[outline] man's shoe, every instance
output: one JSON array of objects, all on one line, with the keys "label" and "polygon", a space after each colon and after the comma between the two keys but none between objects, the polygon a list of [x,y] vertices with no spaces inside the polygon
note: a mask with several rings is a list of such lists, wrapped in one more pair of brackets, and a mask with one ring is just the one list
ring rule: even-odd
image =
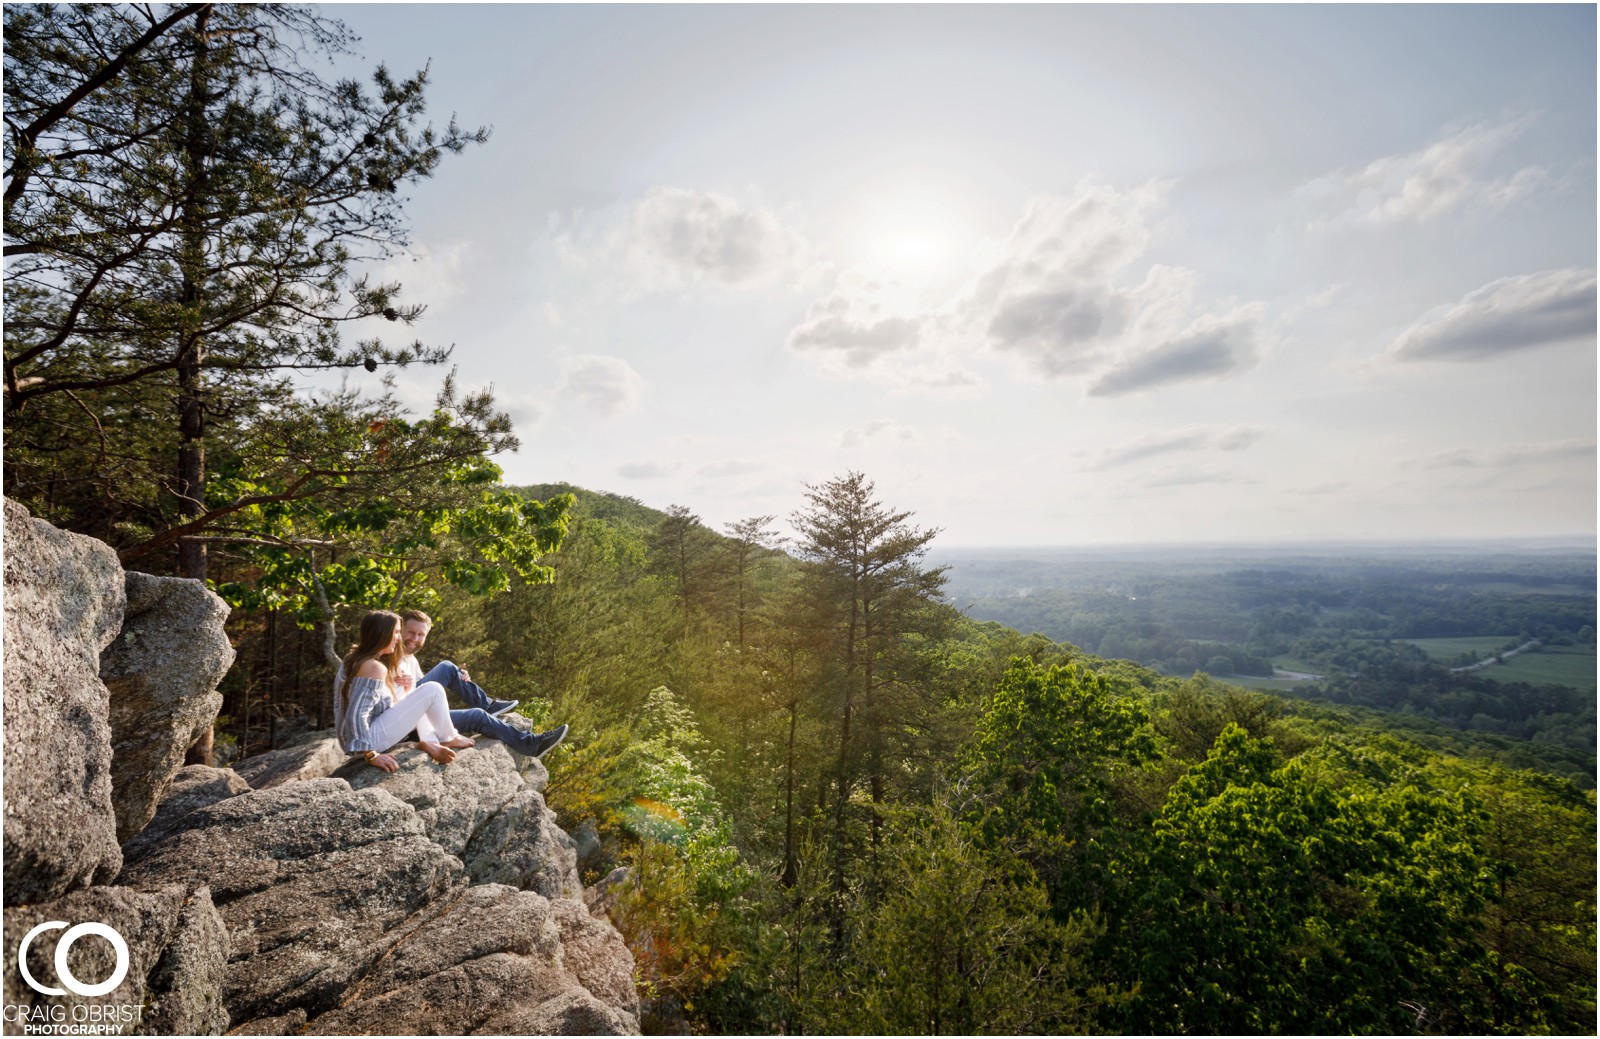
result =
[{"label": "man's shoe", "polygon": [[517,748],[524,753],[537,758],[541,758],[548,752],[553,749],[563,741],[568,731],[568,726],[564,724],[548,732],[536,734],[529,733],[525,743],[525,748]]},{"label": "man's shoe", "polygon": [[518,706],[518,701],[512,700],[503,700],[491,698],[489,704],[487,711],[492,717],[500,717]]}]

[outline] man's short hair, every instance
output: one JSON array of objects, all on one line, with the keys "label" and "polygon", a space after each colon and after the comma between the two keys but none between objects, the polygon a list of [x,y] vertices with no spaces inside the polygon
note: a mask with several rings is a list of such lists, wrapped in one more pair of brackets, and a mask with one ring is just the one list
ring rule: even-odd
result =
[{"label": "man's short hair", "polygon": [[416,621],[431,627],[433,623],[432,619],[424,612],[415,609],[405,611],[401,614],[402,622],[411,621]]}]

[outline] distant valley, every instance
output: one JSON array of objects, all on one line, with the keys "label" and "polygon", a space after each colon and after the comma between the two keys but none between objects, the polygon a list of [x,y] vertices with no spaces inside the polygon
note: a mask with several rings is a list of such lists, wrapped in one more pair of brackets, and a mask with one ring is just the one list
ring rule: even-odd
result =
[{"label": "distant valley", "polygon": [[931,561],[948,566],[947,598],[969,616],[1070,643],[1095,656],[1132,660],[1180,677],[1200,671],[1232,684],[1412,715],[1461,730],[1538,741],[1594,772],[1596,665],[1596,561],[1592,540],[1547,539],[1429,545],[1334,544],[990,549],[935,547]]}]

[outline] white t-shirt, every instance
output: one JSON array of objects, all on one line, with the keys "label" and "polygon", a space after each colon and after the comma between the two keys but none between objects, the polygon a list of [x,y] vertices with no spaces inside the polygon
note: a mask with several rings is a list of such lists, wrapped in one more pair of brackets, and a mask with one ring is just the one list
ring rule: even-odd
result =
[{"label": "white t-shirt", "polygon": [[403,673],[407,673],[412,677],[411,690],[422,683],[423,673],[417,657],[412,654],[404,654],[397,670]]}]

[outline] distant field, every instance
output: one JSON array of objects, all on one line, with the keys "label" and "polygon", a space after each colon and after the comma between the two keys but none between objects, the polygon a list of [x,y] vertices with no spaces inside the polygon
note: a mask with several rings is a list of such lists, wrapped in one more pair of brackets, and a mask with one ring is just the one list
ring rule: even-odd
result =
[{"label": "distant field", "polygon": [[1273,691],[1289,691],[1306,687],[1315,684],[1307,681],[1300,681],[1268,678],[1253,676],[1235,676],[1217,676],[1217,681],[1256,690]]},{"label": "distant field", "polygon": [[1596,591],[1593,586],[1577,584],[1528,584],[1508,581],[1499,582],[1473,583],[1470,587],[1475,591],[1514,594],[1571,596],[1580,595],[1592,595]]},{"label": "distant field", "polygon": [[1314,674],[1323,674],[1322,670],[1315,666],[1287,655],[1279,655],[1270,658],[1271,662],[1275,667],[1296,672]]},{"label": "distant field", "polygon": [[1452,661],[1462,653],[1474,653],[1474,662],[1488,657],[1518,637],[1514,633],[1505,635],[1399,640],[1409,642],[1422,649],[1433,660],[1444,662]]},{"label": "distant field", "polygon": [[1501,665],[1491,666],[1473,673],[1477,676],[1504,682],[1524,682],[1536,685],[1551,683],[1570,686],[1580,690],[1595,691],[1597,659],[1595,650],[1588,647],[1553,646],[1542,648],[1536,652],[1518,654]]}]

